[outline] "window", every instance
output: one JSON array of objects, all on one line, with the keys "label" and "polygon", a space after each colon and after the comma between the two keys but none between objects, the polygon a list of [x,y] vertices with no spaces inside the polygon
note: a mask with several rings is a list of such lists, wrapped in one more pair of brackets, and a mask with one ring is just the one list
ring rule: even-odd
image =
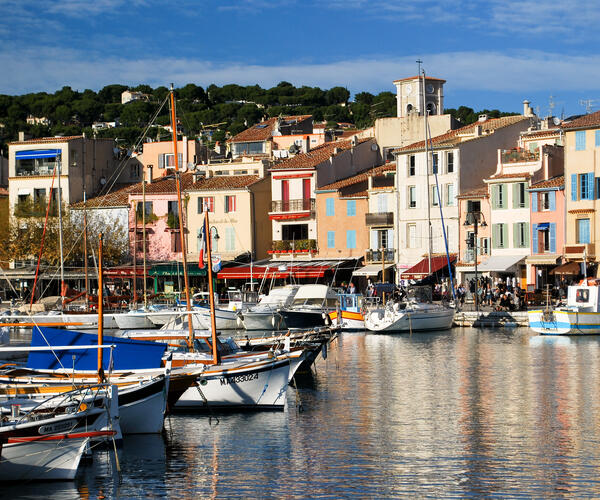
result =
[{"label": "window", "polygon": [[130,166],[130,178],[138,178],[140,175],[140,164],[138,163],[132,163]]},{"label": "window", "polygon": [[455,206],[455,205],[454,184],[451,183],[446,185],[446,206]]},{"label": "window", "polygon": [[236,211],[236,196],[234,195],[227,195],[229,196],[225,196],[224,205],[225,213],[237,212]]},{"label": "window", "polygon": [[416,224],[408,224],[407,227],[407,247],[410,248],[416,248],[417,246],[416,235]]},{"label": "window", "polygon": [[356,230],[348,230],[346,234],[347,238],[347,248],[350,249],[355,249],[356,247]]},{"label": "window", "polygon": [[[579,188],[578,194],[580,200],[594,200],[594,174],[593,172],[578,174]],[[577,182],[577,178],[575,178],[575,187]]]},{"label": "window", "polygon": [[596,130],[595,133],[595,145],[596,147],[600,146],[600,130]]},{"label": "window", "polygon": [[432,174],[437,174],[438,172],[438,153],[433,153],[432,156]]},{"label": "window", "polygon": [[489,253],[489,238],[485,237],[487,238],[480,238],[480,249],[479,253],[482,255],[488,255]]},{"label": "window", "polygon": [[347,203],[347,216],[356,216],[356,200],[348,200]]},{"label": "window", "polygon": [[[178,201],[168,201],[168,205],[167,224],[169,228],[174,229],[178,229],[179,227]],[[175,251],[182,251],[180,250],[172,250]]]},{"label": "window", "polygon": [[198,204],[197,208],[198,214],[199,214],[203,213],[206,209],[207,212],[214,212],[214,197],[198,197]]},{"label": "window", "polygon": [[581,151],[586,149],[586,131],[584,130],[582,131],[576,131],[575,134],[575,139],[576,143],[575,148],[577,151]]},{"label": "window", "polygon": [[334,202],[334,198],[327,198],[326,201],[326,216],[334,216],[335,214]]},{"label": "window", "polygon": [[232,227],[226,227],[225,234],[225,250],[230,252],[234,251],[236,247],[235,240],[235,229]]},{"label": "window", "polygon": [[35,204],[44,205],[46,204],[46,190],[45,188],[37,189],[39,188],[34,188],[33,192],[34,202]]},{"label": "window", "polygon": [[176,253],[180,253],[181,251],[181,242],[180,233],[178,232],[171,232],[171,252]]},{"label": "window", "polygon": [[378,249],[385,248],[390,248],[390,237],[389,230],[385,229],[381,230],[376,230],[377,243],[377,247]]},{"label": "window", "polygon": [[446,156],[447,168],[447,173],[453,173],[454,171],[454,156],[453,152],[448,152]]},{"label": "window", "polygon": [[142,202],[138,201],[136,204],[136,216],[139,221],[146,220],[144,221],[149,222],[149,220],[153,214],[153,202]]},{"label": "window", "polygon": [[492,224],[492,244],[493,248],[499,249],[508,247],[508,228],[507,224],[501,223],[497,224]]},{"label": "window", "polygon": [[287,224],[282,226],[282,240],[293,240],[308,239],[308,224]]},{"label": "window", "polygon": [[439,202],[438,194],[438,190],[436,185],[432,185],[431,188],[431,205],[434,206],[438,206],[438,200]]},{"label": "window", "polygon": [[504,184],[493,184],[492,187],[492,209],[502,209],[506,208],[506,189]]},{"label": "window", "polygon": [[528,194],[526,190],[528,185],[525,183],[517,183],[513,185],[513,208],[528,208]]},{"label": "window", "polygon": [[589,289],[577,289],[576,292],[576,302],[581,303],[585,303],[589,301]]},{"label": "window", "polygon": [[331,249],[335,248],[335,231],[327,231],[327,248]]},{"label": "window", "polygon": [[416,159],[415,155],[410,155],[408,158],[408,176],[415,176],[416,174]]},{"label": "window", "polygon": [[518,248],[525,248],[529,247],[529,224],[524,222],[513,224],[513,228],[514,234],[513,233],[514,246]]},{"label": "window", "polygon": [[[159,156],[158,169],[170,168],[174,168],[175,166],[174,156],[173,152],[168,154],[160,154]],[[183,154],[178,152],[178,164],[181,168],[183,161]]]},{"label": "window", "polygon": [[590,243],[590,219],[577,219],[577,243],[582,244]]},{"label": "window", "polygon": [[408,208],[416,208],[417,206],[416,193],[416,186],[408,186]]}]

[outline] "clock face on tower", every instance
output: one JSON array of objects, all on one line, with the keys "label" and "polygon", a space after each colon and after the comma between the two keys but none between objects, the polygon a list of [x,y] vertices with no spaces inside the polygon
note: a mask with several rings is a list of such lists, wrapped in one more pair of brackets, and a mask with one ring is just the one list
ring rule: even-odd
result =
[{"label": "clock face on tower", "polygon": [[408,96],[409,95],[412,93],[412,86],[411,84],[407,84],[405,87],[405,92]]},{"label": "clock face on tower", "polygon": [[427,84],[426,89],[427,93],[431,94],[432,93],[434,92],[434,88],[432,84]]}]

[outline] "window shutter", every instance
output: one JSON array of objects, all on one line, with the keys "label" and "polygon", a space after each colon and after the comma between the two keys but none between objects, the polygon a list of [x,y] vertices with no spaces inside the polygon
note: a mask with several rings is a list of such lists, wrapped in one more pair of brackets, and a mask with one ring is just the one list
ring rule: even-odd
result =
[{"label": "window shutter", "polygon": [[492,248],[501,248],[498,246],[500,242],[498,241],[499,237],[498,234],[499,224],[493,224],[492,227]]},{"label": "window shutter", "polygon": [[164,167],[165,159],[164,154],[160,154],[158,158],[159,159],[159,163],[158,167],[159,169],[163,169]]},{"label": "window shutter", "polygon": [[538,210],[538,198],[539,194],[538,192],[534,192],[532,193],[531,194],[531,206],[532,212],[537,212]]},{"label": "window shutter", "polygon": [[571,177],[571,200],[573,201],[577,201],[577,174],[572,174]]},{"label": "window shutter", "polygon": [[388,248],[395,248],[394,234],[394,230],[392,229],[388,229],[387,232],[387,242]]},{"label": "window shutter", "polygon": [[596,130],[595,133],[595,145],[596,147],[600,146],[600,130]]},{"label": "window shutter", "polygon": [[513,226],[513,248],[518,248],[521,246],[520,237],[520,223],[514,223]]},{"label": "window shutter", "polygon": [[587,180],[588,178],[587,185],[587,199],[592,200],[594,199],[594,174],[593,172],[589,172],[588,174],[587,172]]},{"label": "window shutter", "polygon": [[554,211],[556,210],[556,192],[554,191],[550,191],[549,194],[549,210]]},{"label": "window shutter", "polygon": [[508,246],[508,224],[503,223],[501,224],[502,238],[502,248],[507,248]]},{"label": "window shutter", "polygon": [[525,222],[524,224],[523,222],[523,231],[524,239],[522,247],[526,248],[529,247],[529,223]]},{"label": "window shutter", "polygon": [[327,198],[326,201],[326,215],[329,216],[333,216],[334,214],[334,199],[332,198]]},{"label": "window shutter", "polygon": [[335,248],[335,231],[328,231],[327,234],[327,247],[330,248]]},{"label": "window shutter", "polygon": [[519,208],[519,198],[520,184],[516,183],[512,185],[513,189],[512,198],[512,205],[513,209],[518,208]]},{"label": "window shutter", "polygon": [[533,224],[532,227],[532,253],[538,253],[539,249],[538,248],[538,235],[537,224]]},{"label": "window shutter", "polygon": [[556,223],[550,223],[549,234],[550,240],[549,245],[551,254],[552,253],[556,253]]},{"label": "window shutter", "polygon": [[197,213],[200,214],[203,212],[203,199],[202,197],[198,197],[197,202],[198,200],[197,207]]},{"label": "window shutter", "polygon": [[370,235],[370,247],[372,250],[376,250],[378,246],[378,244],[377,231],[373,230],[371,230]]},{"label": "window shutter", "polygon": [[524,195],[524,208],[529,208],[529,192],[527,191],[528,185],[525,183],[523,183]]}]

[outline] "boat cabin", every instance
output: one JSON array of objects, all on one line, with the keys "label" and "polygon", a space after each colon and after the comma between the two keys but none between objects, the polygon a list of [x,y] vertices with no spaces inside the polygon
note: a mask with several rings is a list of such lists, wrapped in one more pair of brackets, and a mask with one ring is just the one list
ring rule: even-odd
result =
[{"label": "boat cabin", "polygon": [[567,305],[568,308],[574,308],[581,312],[600,312],[600,293],[599,295],[600,286],[596,285],[583,284],[581,285],[568,286]]}]

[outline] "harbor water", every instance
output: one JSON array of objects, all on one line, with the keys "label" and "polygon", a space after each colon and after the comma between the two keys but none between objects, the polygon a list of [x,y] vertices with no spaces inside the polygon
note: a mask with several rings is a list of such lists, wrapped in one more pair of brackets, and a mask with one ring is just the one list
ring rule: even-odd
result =
[{"label": "harbor water", "polygon": [[93,462],[82,466],[74,483],[23,484],[3,487],[3,498],[148,498],[377,497],[461,498],[466,497],[541,497],[600,497],[600,337],[578,338],[538,337],[526,328],[493,330],[464,328],[445,332],[407,335],[381,335],[362,332],[344,333],[329,346],[327,358],[316,361],[314,378],[288,390],[288,408],[285,412],[243,413],[215,416],[180,414],[168,418],[164,435],[126,436],[119,454],[120,475],[109,451],[94,451]]}]

